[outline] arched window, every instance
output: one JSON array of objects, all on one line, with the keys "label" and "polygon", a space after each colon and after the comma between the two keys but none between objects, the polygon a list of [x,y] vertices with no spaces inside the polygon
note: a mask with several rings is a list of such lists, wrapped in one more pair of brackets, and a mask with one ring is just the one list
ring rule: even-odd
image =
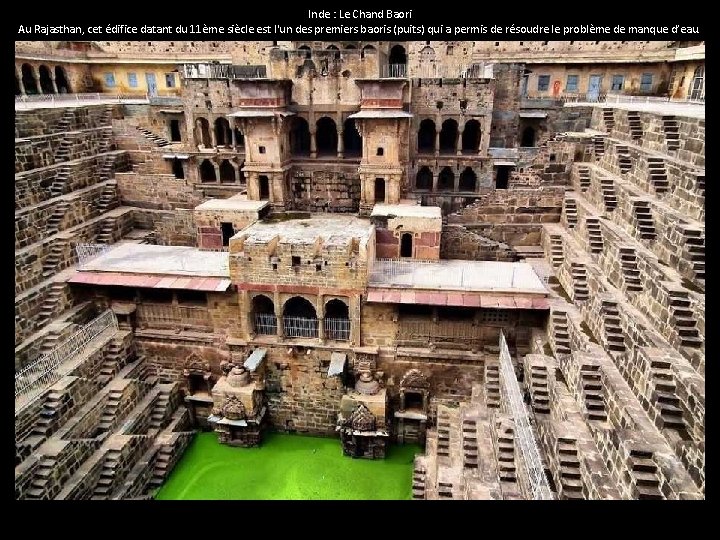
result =
[{"label": "arched window", "polygon": [[219,169],[220,175],[220,183],[235,183],[235,170],[230,161],[226,159],[221,161]]},{"label": "arched window", "polygon": [[231,146],[231,137],[232,137],[228,120],[225,118],[216,118],[215,124],[216,146]]},{"label": "arched window", "polygon": [[423,166],[418,172],[416,176],[416,182],[415,186],[417,190],[431,190],[432,186],[433,176],[431,171],[428,166]]},{"label": "arched window", "polygon": [[196,124],[195,139],[198,146],[202,145],[205,148],[212,148],[212,140],[210,134],[210,129],[208,120],[202,117],[196,118]]},{"label": "arched window", "polygon": [[263,335],[277,335],[277,319],[275,314],[274,303],[270,298],[264,295],[257,295],[252,300],[252,310],[254,322],[255,333]]},{"label": "arched window", "polygon": [[400,257],[413,257],[413,234],[408,232],[402,234],[401,238],[400,247]]},{"label": "arched window", "polygon": [[389,60],[390,65],[397,65],[401,64],[404,65],[407,63],[407,56],[405,48],[399,44],[392,47],[390,51]]},{"label": "arched window", "polygon": [[290,145],[291,155],[296,156],[309,156],[311,147],[310,140],[310,132],[307,120],[297,116],[293,118],[289,135],[290,139]]},{"label": "arched window", "polygon": [[348,119],[344,122],[343,129],[343,137],[344,155],[347,157],[358,157],[362,155],[362,139],[356,127],[354,119]]},{"label": "arched window", "polygon": [[48,94],[53,94],[54,92],[50,70],[46,65],[42,65],[39,67],[39,71],[40,85],[43,93]]},{"label": "arched window", "polygon": [[30,95],[33,94],[37,94],[38,90],[34,73],[33,67],[29,64],[23,64],[21,68],[22,81],[25,89],[26,94]]},{"label": "arched window", "polygon": [[477,178],[475,173],[472,168],[466,167],[461,174],[459,180],[459,191],[473,192],[476,191],[477,182]]},{"label": "arched window", "polygon": [[454,190],[454,185],[455,177],[453,172],[451,168],[446,166],[441,171],[438,178],[438,187],[437,185],[439,191],[450,191]]},{"label": "arched window", "polygon": [[55,75],[56,85],[59,93],[63,94],[66,93],[71,93],[71,88],[67,78],[65,70],[62,66],[55,66]]},{"label": "arched window", "polygon": [[326,303],[325,308],[325,318],[324,322],[325,334],[325,338],[333,340],[348,340],[350,336],[350,330],[349,309],[346,303],[338,299],[333,299]]},{"label": "arched window", "polygon": [[300,297],[291,297],[285,304],[283,308],[283,323],[285,336],[290,337],[304,337],[313,338],[318,336],[318,322],[315,307],[307,299]]},{"label": "arched window", "polygon": [[520,147],[535,147],[535,130],[532,126],[528,126],[524,128],[522,134]]},{"label": "arched window", "polygon": [[361,53],[361,57],[364,58],[366,54],[370,53],[371,54],[375,53],[376,51],[375,47],[371,45],[366,45],[362,48]]},{"label": "arched window", "polygon": [[215,168],[212,162],[206,159],[201,163],[200,170],[200,176],[201,182],[217,182],[216,172]]},{"label": "arched window", "polygon": [[471,120],[466,122],[463,130],[462,139],[462,151],[473,154],[478,152],[481,138],[480,123],[476,120]]},{"label": "arched window", "polygon": [[337,155],[337,145],[338,139],[336,123],[330,117],[322,117],[317,122],[316,139],[317,155]]},{"label": "arched window", "polygon": [[458,123],[453,119],[448,119],[443,122],[440,134],[440,153],[455,153],[457,149],[458,127]]},{"label": "arched window", "polygon": [[429,119],[425,119],[420,124],[418,132],[418,153],[430,153],[434,152],[435,148],[436,130],[435,123]]},{"label": "arched window", "polygon": [[357,48],[357,46],[353,44],[346,44],[344,48],[346,49],[344,50],[356,50]]}]

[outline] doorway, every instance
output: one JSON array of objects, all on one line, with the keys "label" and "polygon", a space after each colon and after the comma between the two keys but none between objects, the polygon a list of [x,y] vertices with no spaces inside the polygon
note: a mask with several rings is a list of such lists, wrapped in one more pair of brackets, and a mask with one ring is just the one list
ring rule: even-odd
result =
[{"label": "doorway", "polygon": [[180,122],[176,119],[170,121],[170,138],[171,142],[181,142]]},{"label": "doorway", "polygon": [[229,241],[232,236],[234,236],[235,232],[234,228],[232,223],[226,222],[221,222],[221,227],[223,247],[229,246]]},{"label": "doorway", "polygon": [[385,180],[382,178],[376,178],[374,186],[374,201],[382,203],[385,202]]},{"label": "doorway", "polygon": [[259,200],[268,200],[270,192],[269,187],[269,180],[267,176],[261,175],[259,178]]},{"label": "doorway", "polygon": [[157,95],[157,87],[156,78],[154,73],[146,73],[145,75],[148,95],[153,97]]},{"label": "doorway", "polygon": [[589,83],[588,90],[586,97],[587,101],[592,102],[598,101],[601,85],[601,75],[591,75],[589,79]]},{"label": "doorway", "polygon": [[400,247],[400,257],[413,257],[413,234],[408,232],[402,234],[401,238]]}]

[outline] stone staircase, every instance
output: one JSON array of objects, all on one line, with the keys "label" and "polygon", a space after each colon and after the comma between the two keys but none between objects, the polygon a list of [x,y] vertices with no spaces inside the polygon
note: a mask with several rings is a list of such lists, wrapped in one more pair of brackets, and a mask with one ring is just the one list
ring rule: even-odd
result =
[{"label": "stone staircase", "polygon": [[632,139],[637,140],[641,140],[643,133],[642,125],[639,113],[636,111],[628,111],[627,116],[629,124],[630,132]]},{"label": "stone staircase", "polygon": [[105,433],[110,431],[117,417],[117,413],[122,399],[123,392],[120,390],[110,390],[97,427],[99,433]]},{"label": "stone staircase", "polygon": [[496,454],[498,470],[498,474],[500,482],[513,483],[517,483],[517,474],[515,460],[514,427],[507,420],[498,419],[496,422],[495,436],[496,434]]},{"label": "stone staircase", "polygon": [[478,454],[477,431],[477,421],[473,418],[463,418],[462,423],[462,437],[463,459],[463,467],[467,469],[478,469]]},{"label": "stone staircase", "polygon": [[61,118],[57,123],[54,128],[54,133],[64,133],[73,130],[73,126],[75,114],[75,111],[72,109],[66,109]]},{"label": "stone staircase", "polygon": [[70,177],[70,170],[66,167],[61,167],[57,172],[54,177],[53,181],[48,189],[51,197],[57,197],[65,194],[68,181]]},{"label": "stone staircase", "polygon": [[573,229],[577,223],[577,207],[575,199],[571,197],[566,196],[564,200],[564,204],[565,216],[567,224],[569,229]]},{"label": "stone staircase", "polygon": [[704,172],[702,173],[696,173],[696,181],[695,185],[696,189],[702,197],[705,197],[705,174]]},{"label": "stone staircase", "polygon": [[103,363],[101,366],[98,376],[99,383],[103,386],[113,379],[124,364],[124,349],[122,345],[113,339],[108,345],[106,349]]},{"label": "stone staircase", "polygon": [[57,463],[53,457],[47,456],[41,459],[36,470],[34,471],[33,478],[30,484],[31,488],[26,492],[25,497],[26,499],[35,500],[39,500],[48,498],[48,494],[46,487],[51,480],[51,478],[55,470]]},{"label": "stone staircase", "polygon": [[564,252],[562,238],[559,234],[550,234],[550,255],[552,266],[555,268],[559,268],[562,264],[564,260]]},{"label": "stone staircase", "polygon": [[116,470],[119,464],[122,452],[116,449],[109,449],[105,456],[98,481],[91,497],[94,500],[99,500],[107,499],[111,494],[116,475]]},{"label": "stone staircase", "polygon": [[658,468],[653,459],[653,453],[649,451],[635,450],[631,450],[626,462],[627,469],[630,474],[630,478],[633,485],[633,498],[638,499],[664,499],[660,487],[660,483],[657,474]]},{"label": "stone staircase", "polygon": [[152,410],[150,420],[150,428],[163,429],[169,420],[167,413],[169,409],[171,393],[170,390],[163,389],[159,393]]},{"label": "stone staircase", "polygon": [[565,437],[559,437],[557,440],[557,451],[556,453],[559,467],[559,471],[561,490],[561,498],[571,500],[585,499],[583,492],[584,485],[582,479],[579,456],[578,455],[576,441],[573,439]]},{"label": "stone staircase", "polygon": [[60,299],[64,292],[65,284],[63,283],[53,283],[45,297],[44,301],[40,308],[38,315],[38,327],[44,326],[50,319],[54,317],[57,310]]},{"label": "stone staircase", "polygon": [[65,243],[59,241],[52,244],[50,252],[45,258],[42,265],[43,270],[42,275],[46,279],[58,272],[58,265],[62,262],[65,249]]},{"label": "stone staircase", "polygon": [[581,192],[585,192],[590,187],[591,183],[591,179],[589,169],[586,167],[578,167],[578,174]]},{"label": "stone staircase", "polygon": [[610,133],[614,127],[615,123],[614,116],[614,109],[610,108],[604,108],[602,112],[603,112],[603,122],[605,126],[608,133]]},{"label": "stone staircase", "polygon": [[532,409],[537,414],[550,414],[550,409],[547,367],[542,365],[532,365],[529,372],[530,384],[530,392],[532,403]]},{"label": "stone staircase", "polygon": [[60,340],[60,336],[57,330],[50,330],[44,337],[42,344],[39,351],[40,356],[48,354],[59,344]]},{"label": "stone staircase", "polygon": [[663,130],[665,137],[666,147],[668,151],[673,151],[678,150],[680,146],[679,127],[676,117],[672,116],[662,116]]},{"label": "stone staircase", "polygon": [[602,376],[598,365],[586,364],[581,367],[580,375],[582,395],[588,420],[603,421],[607,421],[607,415],[605,399],[603,395]]},{"label": "stone staircase", "polygon": [[587,300],[589,296],[589,291],[587,283],[587,275],[585,266],[583,263],[573,262],[571,264],[571,274],[573,281],[573,300],[576,302],[581,302]]},{"label": "stone staircase", "polygon": [[705,280],[705,244],[704,231],[698,228],[694,228],[685,226],[682,231],[684,242],[684,257],[691,261],[692,266],[696,280]]},{"label": "stone staircase", "polygon": [[485,391],[484,394],[486,406],[491,409],[496,409],[500,407],[501,403],[499,366],[496,364],[486,364],[484,370]]},{"label": "stone staircase", "polygon": [[68,160],[70,155],[70,149],[73,143],[72,138],[65,136],[61,141],[56,150],[54,156],[54,162],[56,163]]},{"label": "stone staircase", "polygon": [[416,458],[413,472],[412,487],[412,500],[421,500],[425,499],[426,470],[424,466],[418,463]]},{"label": "stone staircase", "polygon": [[63,394],[53,390],[50,391],[43,401],[43,406],[39,414],[39,417],[35,423],[32,430],[31,435],[47,438],[51,433],[59,416],[63,403]]},{"label": "stone staircase", "polygon": [[637,263],[637,256],[634,248],[630,246],[619,246],[619,254],[623,279],[625,285],[628,292],[638,292],[643,290],[643,288]]},{"label": "stone staircase", "polygon": [[448,415],[448,411],[443,407],[439,407],[437,425],[437,453],[438,457],[450,457],[450,419]]},{"label": "stone staircase", "polygon": [[109,217],[102,220],[99,225],[99,232],[96,238],[96,243],[106,244],[110,244],[114,242],[114,232],[115,228],[116,218],[112,217]]},{"label": "stone staircase", "polygon": [[651,186],[653,187],[656,193],[661,194],[667,192],[669,189],[669,182],[668,182],[664,159],[656,157],[648,157],[647,162],[649,177]]},{"label": "stone staircase", "polygon": [[612,352],[624,352],[626,349],[624,335],[620,325],[620,321],[619,312],[617,308],[617,303],[609,300],[603,300],[601,310],[604,329],[605,340],[607,349]]},{"label": "stone staircase", "polygon": [[57,233],[60,231],[60,227],[70,205],[70,203],[66,201],[60,201],[54,206],[52,214],[48,218],[46,222],[46,235],[49,236]]},{"label": "stone staircase", "polygon": [[632,159],[627,145],[617,144],[615,146],[618,158],[618,162],[621,173],[626,173],[631,169],[632,165]]},{"label": "stone staircase", "polygon": [[605,154],[605,135],[594,135],[592,137],[592,141],[594,152],[596,159],[598,159]]},{"label": "stone staircase", "polygon": [[632,204],[633,206],[633,211],[637,225],[637,230],[639,231],[641,239],[654,240],[657,236],[653,218],[649,201],[643,200],[634,200]]},{"label": "stone staircase", "polygon": [[104,187],[95,203],[100,214],[104,213],[119,206],[119,202],[116,196],[116,188],[117,184],[114,180],[105,185]]},{"label": "stone staircase", "polygon": [[601,253],[604,248],[604,243],[598,217],[586,217],[586,228],[588,232],[589,244],[591,253]]},{"label": "stone staircase", "polygon": [[142,133],[145,138],[150,141],[154,144],[159,147],[163,147],[168,146],[171,144],[168,140],[155,134],[151,131],[147,129],[137,125],[136,129],[141,133]]},{"label": "stone staircase", "polygon": [[615,191],[614,180],[610,177],[605,176],[600,178],[601,191],[602,193],[605,208],[608,213],[614,211],[617,206],[617,200]]},{"label": "stone staircase", "polygon": [[675,327],[680,338],[680,345],[686,347],[692,347],[697,348],[701,346],[702,342],[693,313],[690,309],[690,302],[687,291],[670,291],[670,311],[672,320]]},{"label": "stone staircase", "polygon": [[556,354],[569,354],[571,351],[567,317],[566,312],[553,311],[552,316],[553,336],[555,343]]},{"label": "stone staircase", "polygon": [[654,389],[653,394],[656,408],[659,410],[660,414],[656,421],[656,423],[660,429],[673,429],[682,431],[686,431],[686,425],[683,416],[683,411],[680,405],[680,401],[677,395],[677,387],[670,363],[665,361],[657,360],[652,360],[651,365],[651,378]]}]

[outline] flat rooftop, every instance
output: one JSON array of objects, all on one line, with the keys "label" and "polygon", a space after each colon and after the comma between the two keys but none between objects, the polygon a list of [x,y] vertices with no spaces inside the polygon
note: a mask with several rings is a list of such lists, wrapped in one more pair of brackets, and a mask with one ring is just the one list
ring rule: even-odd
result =
[{"label": "flat rooftop", "polygon": [[204,277],[229,277],[228,252],[222,252],[202,251],[193,247],[167,246],[128,243],[119,245],[80,266],[80,271],[111,272],[138,274],[166,275]]},{"label": "flat rooftop", "polygon": [[565,103],[564,107],[580,107],[595,106],[605,108],[613,108],[643,112],[655,113],[662,115],[685,117],[705,119],[705,105],[700,103],[693,103],[677,101],[635,101],[631,102],[621,102],[615,103],[605,102],[601,103],[591,102],[585,102]]},{"label": "flat rooftop", "polygon": [[435,219],[442,219],[441,207],[432,206],[407,205],[375,204],[370,217],[381,216],[413,217]]},{"label": "flat rooftop", "polygon": [[236,196],[225,199],[210,199],[195,207],[195,210],[227,210],[253,212],[258,212],[269,205],[269,201],[261,201],[249,200],[243,196]]},{"label": "flat rooftop", "polygon": [[517,262],[473,261],[450,260],[420,261],[378,260],[374,263],[369,280],[369,285],[373,287],[413,289],[449,290],[477,292],[520,293],[547,295],[548,291],[529,263]]},{"label": "flat rooftop", "polygon": [[324,245],[346,246],[353,238],[358,238],[363,245],[370,238],[373,227],[369,220],[350,216],[337,216],[331,217],[324,214],[304,219],[270,219],[252,224],[237,233],[234,238],[246,237],[246,242],[264,244],[279,236],[281,244],[314,244],[318,236],[322,238]]}]

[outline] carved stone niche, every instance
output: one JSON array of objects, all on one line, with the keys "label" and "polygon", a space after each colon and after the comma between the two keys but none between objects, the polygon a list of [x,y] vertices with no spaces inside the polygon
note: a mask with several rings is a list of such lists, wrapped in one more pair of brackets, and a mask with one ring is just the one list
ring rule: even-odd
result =
[{"label": "carved stone niche", "polygon": [[426,376],[419,369],[409,369],[401,379],[399,392],[400,396],[400,411],[404,412],[407,410],[417,410],[423,414],[427,412],[430,383]]},{"label": "carved stone niche", "polygon": [[212,382],[213,376],[211,372],[210,363],[205,361],[193,352],[186,360],[184,364],[183,375],[185,379],[188,395],[205,394],[209,396],[212,386]]}]

